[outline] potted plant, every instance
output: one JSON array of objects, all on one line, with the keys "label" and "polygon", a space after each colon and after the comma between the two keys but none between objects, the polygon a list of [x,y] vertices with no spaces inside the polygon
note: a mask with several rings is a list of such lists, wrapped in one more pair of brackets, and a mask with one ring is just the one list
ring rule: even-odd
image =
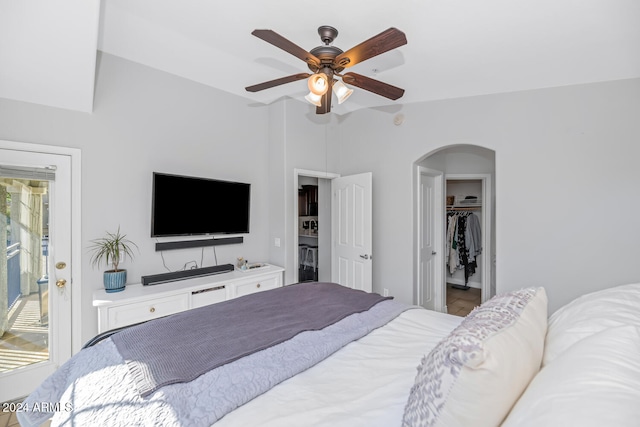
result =
[{"label": "potted plant", "polygon": [[92,252],[91,262],[94,267],[98,267],[104,262],[106,266],[111,266],[111,269],[104,271],[103,279],[105,289],[108,293],[124,291],[126,282],[126,270],[119,268],[119,264],[128,257],[133,260],[133,248],[138,249],[137,245],[120,232],[119,226],[118,230],[114,233],[107,232],[106,237],[93,240],[89,250]]}]

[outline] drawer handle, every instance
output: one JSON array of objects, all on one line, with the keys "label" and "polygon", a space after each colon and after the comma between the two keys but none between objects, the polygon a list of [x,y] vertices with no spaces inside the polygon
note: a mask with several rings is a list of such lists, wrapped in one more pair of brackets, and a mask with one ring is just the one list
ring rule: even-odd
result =
[{"label": "drawer handle", "polygon": [[149,313],[154,313],[155,311],[155,307],[151,307],[149,311],[151,312]]},{"label": "drawer handle", "polygon": [[259,283],[255,286],[258,288],[260,288],[261,284]]}]

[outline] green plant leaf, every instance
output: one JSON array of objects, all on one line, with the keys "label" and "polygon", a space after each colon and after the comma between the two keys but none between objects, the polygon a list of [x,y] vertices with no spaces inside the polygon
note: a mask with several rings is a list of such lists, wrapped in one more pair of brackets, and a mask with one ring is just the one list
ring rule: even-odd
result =
[{"label": "green plant leaf", "polygon": [[92,245],[88,248],[92,254],[91,259],[91,263],[93,267],[99,267],[103,262],[107,266],[111,265],[113,271],[120,271],[118,268],[119,263],[127,258],[134,259],[133,248],[138,249],[138,245],[126,238],[126,234],[121,234],[119,226],[116,233],[106,232],[106,237],[95,239],[91,241]]}]

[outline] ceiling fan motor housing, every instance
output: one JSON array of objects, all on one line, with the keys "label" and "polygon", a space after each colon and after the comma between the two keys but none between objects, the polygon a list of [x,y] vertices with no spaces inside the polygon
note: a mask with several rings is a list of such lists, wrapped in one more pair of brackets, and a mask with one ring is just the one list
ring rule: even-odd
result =
[{"label": "ceiling fan motor housing", "polygon": [[311,64],[309,64],[309,68],[314,72],[321,71],[327,73],[325,70],[328,68],[334,71],[328,76],[332,78],[333,72],[338,73],[345,69],[342,67],[336,67],[334,60],[337,56],[343,53],[341,49],[330,45],[337,36],[338,34],[338,30],[330,26],[320,26],[318,30],[321,40],[324,44],[323,46],[319,46],[311,50],[310,53],[317,57],[321,63],[320,67],[315,67]]},{"label": "ceiling fan motor housing", "polygon": [[321,64],[320,67],[315,67],[310,64],[309,63],[309,67],[312,71],[316,72],[325,68],[329,68],[338,73],[345,69],[342,67],[336,67],[334,63],[334,59],[344,51],[336,47],[332,46],[320,46],[311,50],[310,52],[319,59]]}]

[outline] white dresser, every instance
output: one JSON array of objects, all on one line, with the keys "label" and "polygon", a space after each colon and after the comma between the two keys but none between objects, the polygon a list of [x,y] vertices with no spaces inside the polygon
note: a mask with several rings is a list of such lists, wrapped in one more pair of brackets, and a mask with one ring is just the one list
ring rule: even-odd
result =
[{"label": "white dresser", "polygon": [[98,310],[98,327],[99,333],[112,329],[133,324],[179,312],[227,300],[248,294],[271,289],[283,286],[283,268],[271,265],[267,265],[261,268],[245,271],[236,271],[147,286],[140,284],[127,285],[125,291],[114,293],[107,293],[102,289],[95,291],[93,295],[93,304]]}]

